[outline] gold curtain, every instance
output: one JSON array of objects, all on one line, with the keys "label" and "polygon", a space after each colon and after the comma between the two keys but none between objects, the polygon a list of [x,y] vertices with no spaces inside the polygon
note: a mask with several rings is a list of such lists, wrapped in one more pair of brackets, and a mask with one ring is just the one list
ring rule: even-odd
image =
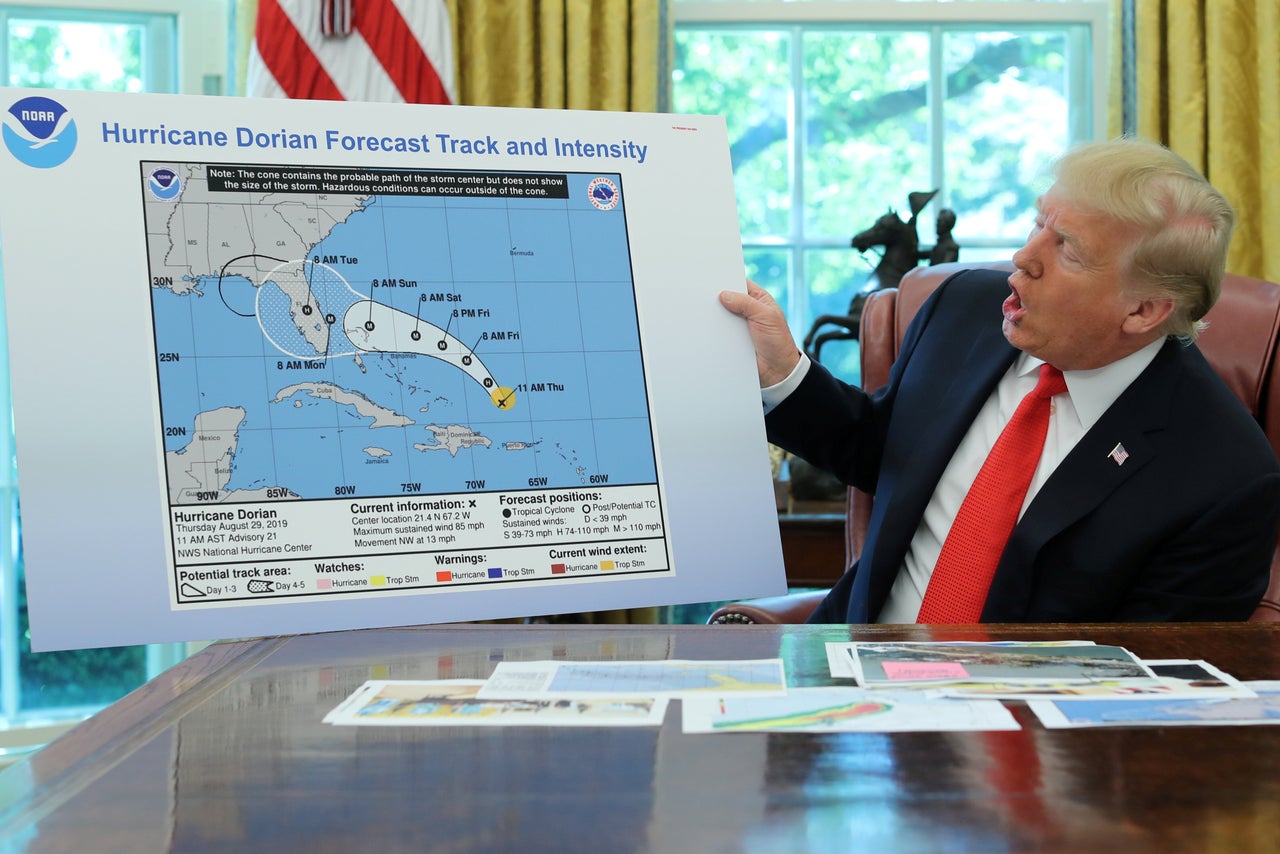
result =
[{"label": "gold curtain", "polygon": [[470,105],[635,111],[656,111],[659,101],[659,86],[664,84],[665,31],[664,0],[447,0],[453,26],[459,103]]},{"label": "gold curtain", "polygon": [[1136,0],[1137,133],[1162,142],[1198,167],[1235,207],[1239,221],[1228,259],[1229,271],[1280,281],[1280,195],[1280,0]]}]

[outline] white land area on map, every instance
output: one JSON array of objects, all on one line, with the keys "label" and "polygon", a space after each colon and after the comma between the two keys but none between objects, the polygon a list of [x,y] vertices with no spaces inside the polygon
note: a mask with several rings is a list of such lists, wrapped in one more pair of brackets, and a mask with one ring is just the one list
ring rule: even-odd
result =
[{"label": "white land area on map", "polygon": [[[300,394],[315,398],[330,400],[345,406],[351,406],[360,416],[374,419],[369,428],[410,425],[414,423],[413,419],[389,409],[379,406],[360,393],[341,388],[331,383],[321,382],[305,382],[292,385],[278,391],[273,400],[278,404]],[[295,401],[294,406],[302,406],[302,401]]]},{"label": "white land area on map", "polygon": [[456,455],[459,450],[476,445],[490,446],[491,442],[488,438],[475,432],[471,428],[461,425],[447,425],[443,426],[431,424],[424,428],[434,436],[434,443],[415,443],[413,447],[417,450],[422,451],[447,450],[452,455]]},{"label": "white land area on map", "polygon": [[[206,275],[242,276],[257,283],[285,262],[308,257],[311,250],[326,237],[333,228],[363,207],[366,197],[348,194],[327,194],[323,204],[303,204],[294,193],[264,193],[246,196],[242,204],[228,204],[225,195],[209,192],[205,176],[190,174],[198,170],[189,167],[183,194],[183,234],[203,236],[190,238],[194,243],[177,243],[170,241],[162,256],[151,258],[153,274],[174,276],[172,287],[176,292],[193,287],[197,278]],[[252,255],[226,265],[216,264],[209,251],[215,243],[259,248],[276,259]],[[268,210],[272,215],[252,222],[245,217],[245,205],[252,202],[255,210]]]},{"label": "white land area on map", "polygon": [[[174,503],[192,503],[199,494],[218,492],[221,500],[243,501],[266,497],[266,489],[225,491],[231,476],[231,462],[236,452],[239,428],[245,417],[244,409],[236,407],[224,407],[197,414],[190,442],[180,450],[165,453],[170,489],[170,500]],[[284,498],[297,498],[291,494]]]}]

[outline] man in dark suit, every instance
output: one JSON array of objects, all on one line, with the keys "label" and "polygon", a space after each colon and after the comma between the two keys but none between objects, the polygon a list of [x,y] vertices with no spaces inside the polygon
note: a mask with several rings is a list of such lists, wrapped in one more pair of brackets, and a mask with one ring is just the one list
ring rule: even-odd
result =
[{"label": "man in dark suit", "polygon": [[811,622],[931,622],[938,612],[921,606],[943,584],[942,555],[969,488],[1044,363],[1062,372],[1066,390],[1054,392],[1035,473],[1013,500],[1012,534],[1002,534],[970,617],[983,622],[1233,620],[1248,618],[1266,588],[1280,514],[1280,465],[1259,427],[1208,365],[1192,341],[1219,292],[1234,216],[1227,201],[1187,163],[1159,145],[1126,138],[1077,148],[1057,161],[1054,185],[1039,199],[1036,223],[1010,275],[988,270],[963,271],[942,284],[915,316],[885,389],[871,396],[840,382],[797,350],[778,304],[752,282],[747,293],[724,292],[722,303],[749,323],[764,393],[769,440],[876,496],[864,551],[811,618]]}]

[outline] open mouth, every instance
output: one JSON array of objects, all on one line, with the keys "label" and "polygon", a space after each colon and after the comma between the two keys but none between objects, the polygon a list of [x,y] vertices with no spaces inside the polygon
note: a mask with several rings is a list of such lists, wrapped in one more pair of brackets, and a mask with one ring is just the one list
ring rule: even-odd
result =
[{"label": "open mouth", "polygon": [[1002,310],[1005,320],[1011,323],[1016,324],[1025,316],[1026,312],[1019,294],[1015,286],[1010,283],[1011,293],[1005,300],[1002,306]]}]

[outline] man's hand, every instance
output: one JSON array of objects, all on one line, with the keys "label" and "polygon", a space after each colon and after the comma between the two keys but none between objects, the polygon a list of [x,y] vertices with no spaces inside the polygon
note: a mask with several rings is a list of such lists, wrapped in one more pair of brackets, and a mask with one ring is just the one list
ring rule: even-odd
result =
[{"label": "man's hand", "polygon": [[761,387],[771,386],[785,379],[800,361],[800,353],[788,328],[784,314],[779,305],[763,288],[748,279],[746,294],[733,291],[721,291],[719,300],[729,311],[745,319],[756,353],[758,371]]}]

